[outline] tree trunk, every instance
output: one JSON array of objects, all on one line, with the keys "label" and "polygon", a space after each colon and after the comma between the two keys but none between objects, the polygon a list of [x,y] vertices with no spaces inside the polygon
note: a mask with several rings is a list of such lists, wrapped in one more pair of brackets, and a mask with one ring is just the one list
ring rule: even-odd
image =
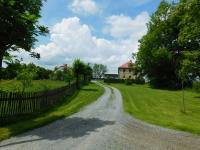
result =
[{"label": "tree trunk", "polygon": [[0,45],[0,81],[2,78],[2,70],[3,58],[5,54],[5,53],[7,50],[8,49],[11,47],[11,44],[7,45],[7,46],[3,44],[4,45]]},{"label": "tree trunk", "polygon": [[77,73],[76,78],[76,86],[78,90],[79,88],[79,75]]},{"label": "tree trunk", "polygon": [[183,110],[184,114],[186,111],[185,103],[185,99],[184,86],[184,82],[182,80],[182,96]]},{"label": "tree trunk", "polygon": [[88,76],[84,75],[84,84],[87,84],[87,77]]},{"label": "tree trunk", "polygon": [[2,67],[3,57],[3,53],[0,53],[0,81],[2,78]]}]

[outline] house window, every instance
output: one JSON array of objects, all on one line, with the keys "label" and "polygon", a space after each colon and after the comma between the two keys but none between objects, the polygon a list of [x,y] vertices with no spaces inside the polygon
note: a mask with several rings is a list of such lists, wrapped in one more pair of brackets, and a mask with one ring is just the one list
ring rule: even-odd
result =
[{"label": "house window", "polygon": [[131,76],[129,76],[129,79],[131,79]]},{"label": "house window", "polygon": [[131,73],[131,69],[129,69],[129,73]]},{"label": "house window", "polygon": [[123,75],[123,78],[125,78],[125,75]]},{"label": "house window", "polygon": [[125,72],[125,69],[123,69],[123,72]]}]

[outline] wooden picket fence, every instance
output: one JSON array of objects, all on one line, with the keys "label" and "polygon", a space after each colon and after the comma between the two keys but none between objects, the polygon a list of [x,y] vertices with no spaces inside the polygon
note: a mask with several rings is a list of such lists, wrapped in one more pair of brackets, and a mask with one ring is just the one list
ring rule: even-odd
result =
[{"label": "wooden picket fence", "polygon": [[62,97],[66,96],[71,95],[76,91],[76,85],[74,82],[73,84],[65,86],[60,88],[47,91],[43,92],[29,93],[25,93],[19,92],[15,93],[9,92],[11,93],[0,93],[0,125],[17,120],[19,117],[31,115],[38,114],[45,111],[47,109],[56,104],[60,103],[62,99]]}]

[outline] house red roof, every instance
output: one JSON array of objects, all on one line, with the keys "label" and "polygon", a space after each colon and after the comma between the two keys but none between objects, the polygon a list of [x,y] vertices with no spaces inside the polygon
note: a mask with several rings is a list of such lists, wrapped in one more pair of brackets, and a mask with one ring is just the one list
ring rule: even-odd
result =
[{"label": "house red roof", "polygon": [[126,63],[121,65],[121,66],[118,67],[120,68],[130,68],[130,64],[133,64],[131,60],[130,61]]}]

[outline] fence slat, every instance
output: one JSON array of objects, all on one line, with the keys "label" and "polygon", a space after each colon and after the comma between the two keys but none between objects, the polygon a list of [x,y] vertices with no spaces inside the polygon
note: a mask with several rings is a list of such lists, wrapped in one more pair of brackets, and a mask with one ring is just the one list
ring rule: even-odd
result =
[{"label": "fence slat", "polygon": [[52,106],[56,104],[61,102],[61,98],[64,96],[68,96],[73,94],[75,92],[76,88],[76,84],[74,83],[60,88],[47,91],[43,92],[38,92],[34,93],[28,92],[25,93],[21,92],[11,93],[13,92],[7,93],[0,93],[0,125],[6,123],[9,119],[10,123],[14,117],[35,114],[41,113],[42,112]]}]

